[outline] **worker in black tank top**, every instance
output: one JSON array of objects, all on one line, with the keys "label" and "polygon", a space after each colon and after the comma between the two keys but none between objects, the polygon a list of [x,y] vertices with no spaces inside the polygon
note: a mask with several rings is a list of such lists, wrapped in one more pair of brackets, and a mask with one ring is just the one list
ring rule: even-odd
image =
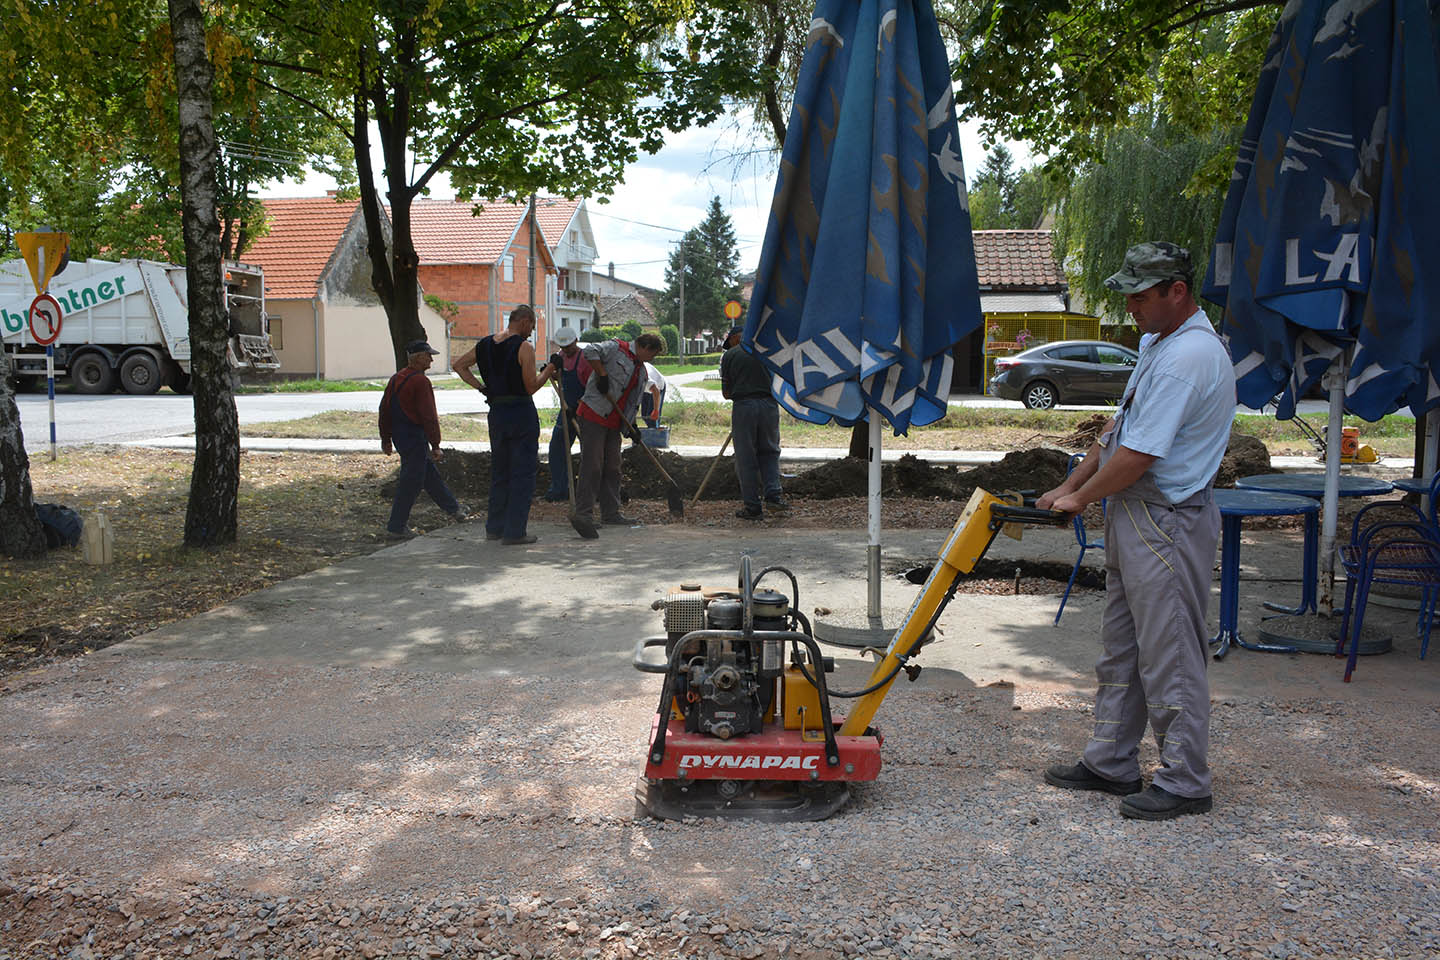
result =
[{"label": "worker in black tank top", "polygon": [[[528,340],[537,325],[533,309],[526,304],[512,310],[506,330],[484,338],[454,362],[453,369],[462,379],[488,397],[488,422],[491,450],[491,478],[486,525],[486,540],[499,540],[506,545],[534,543],[536,538],[526,532],[538,465],[539,424],[532,395],[557,373],[560,364],[553,359],[537,372],[534,348]],[[479,378],[471,368],[479,368]]]}]

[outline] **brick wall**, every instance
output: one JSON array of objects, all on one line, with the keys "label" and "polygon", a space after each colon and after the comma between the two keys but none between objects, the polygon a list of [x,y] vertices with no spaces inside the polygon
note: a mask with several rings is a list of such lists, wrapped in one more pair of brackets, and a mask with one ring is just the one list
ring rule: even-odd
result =
[{"label": "brick wall", "polygon": [[[418,271],[420,283],[425,293],[456,303],[460,307],[451,333],[454,338],[473,342],[503,327],[511,310],[520,304],[529,302],[528,240],[523,225],[510,251],[514,258],[513,279],[507,282],[503,277],[503,267],[496,266],[494,273],[498,280],[495,287],[492,319],[491,264],[431,265],[421,264]],[[537,256],[535,283],[535,299],[543,304],[545,287],[544,259]],[[544,338],[548,332],[537,329],[537,334]]]}]

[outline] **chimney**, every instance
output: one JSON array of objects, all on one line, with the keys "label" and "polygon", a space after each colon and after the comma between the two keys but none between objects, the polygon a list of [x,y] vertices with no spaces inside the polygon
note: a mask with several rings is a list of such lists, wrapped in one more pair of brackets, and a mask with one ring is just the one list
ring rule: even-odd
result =
[{"label": "chimney", "polygon": [[614,280],[615,278],[615,266],[613,261],[608,262],[608,273],[609,279]]}]

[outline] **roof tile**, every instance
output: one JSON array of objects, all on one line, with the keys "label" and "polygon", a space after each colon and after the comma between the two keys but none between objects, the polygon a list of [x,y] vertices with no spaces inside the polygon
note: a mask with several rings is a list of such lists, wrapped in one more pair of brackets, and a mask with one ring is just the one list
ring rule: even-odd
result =
[{"label": "roof tile", "polygon": [[1017,288],[1024,289],[1065,287],[1067,281],[1055,257],[1052,232],[1047,230],[976,230],[973,234],[979,284],[993,288]]},{"label": "roof tile", "polygon": [[359,205],[359,200],[338,200],[332,195],[317,197],[267,199],[263,201],[269,224],[269,232],[251,245],[242,255],[243,262],[261,265],[265,272],[266,297],[276,299],[309,299],[315,296],[319,279]]}]

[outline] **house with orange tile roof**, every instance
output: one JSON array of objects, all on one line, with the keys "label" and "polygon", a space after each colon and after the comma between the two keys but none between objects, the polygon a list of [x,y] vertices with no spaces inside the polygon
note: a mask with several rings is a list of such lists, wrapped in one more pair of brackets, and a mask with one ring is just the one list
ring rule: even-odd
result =
[{"label": "house with orange tile roof", "polygon": [[[467,351],[480,338],[503,330],[514,307],[529,302],[537,311],[536,350],[542,357],[549,352],[549,337],[565,322],[577,327],[592,316],[592,302],[577,295],[575,286],[583,282],[588,290],[588,272],[594,259],[593,237],[589,236],[588,217],[577,222],[577,211],[583,211],[583,201],[539,197],[532,229],[528,202],[418,200],[411,206],[412,236],[419,260],[419,278],[426,292],[457,304],[451,332],[453,356]],[[533,247],[535,270],[530,270]]]},{"label": "house with orange tile roof", "polygon": [[[272,198],[264,201],[269,232],[246,249],[243,260],[263,266],[270,333],[282,375],[338,379],[388,377],[396,369],[386,313],[372,287],[365,222],[358,200],[342,200],[332,194],[318,197]],[[421,302],[420,319],[430,343],[445,356],[449,351],[447,325],[443,317]]]},{"label": "house with orange tile roof", "polygon": [[983,393],[993,369],[994,358],[1049,341],[1065,339],[1100,339],[1100,319],[1073,308],[1068,282],[1055,252],[1053,231],[1044,229],[1030,230],[979,230],[972,232],[984,323],[956,348],[952,393]]}]

